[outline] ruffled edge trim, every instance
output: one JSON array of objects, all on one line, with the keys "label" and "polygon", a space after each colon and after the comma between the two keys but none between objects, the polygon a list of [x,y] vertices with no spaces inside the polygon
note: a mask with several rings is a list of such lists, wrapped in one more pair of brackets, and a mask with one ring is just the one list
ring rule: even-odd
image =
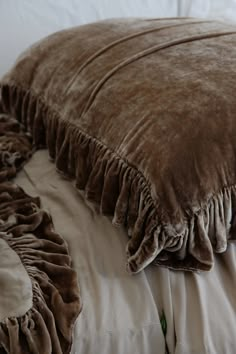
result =
[{"label": "ruffled edge trim", "polygon": [[[71,269],[71,261],[68,255],[68,249],[64,240],[51,229],[51,240],[48,233],[44,241],[49,247],[53,245],[54,262],[50,262],[48,250],[35,235],[28,233],[16,238],[6,233],[1,233],[1,237],[17,254],[26,270],[32,285],[33,301],[32,306],[23,316],[15,317],[8,317],[0,322],[0,331],[1,345],[7,353],[37,353],[40,347],[40,352],[47,354],[53,353],[62,354],[70,354],[72,343],[72,335],[76,319],[81,311],[81,300],[79,295],[78,297],[77,276],[75,271]],[[68,294],[61,292],[63,287],[62,280],[55,284],[51,276],[50,271],[54,271],[63,274],[67,276]],[[67,321],[67,325],[61,326],[58,316],[63,316],[58,310],[58,305],[67,308],[68,317],[63,319]],[[46,212],[40,210],[42,217],[51,218]],[[67,327],[67,331],[63,334],[63,326]],[[57,303],[53,304],[56,299]]]},{"label": "ruffled edge trim", "polygon": [[58,354],[67,354],[71,351],[73,330],[76,319],[81,310],[81,302],[76,273],[71,267],[71,259],[69,255],[67,244],[54,230],[52,219],[48,213],[40,208],[40,199],[36,197],[31,197],[25,193],[23,189],[7,180],[16,176],[17,171],[26,163],[32,152],[32,138],[24,132],[23,127],[16,120],[5,114],[0,114],[0,236],[19,257],[30,279],[32,292],[32,307],[23,315],[8,317],[0,321],[0,352],[23,354],[31,353]]},{"label": "ruffled edge trim", "polygon": [[[217,253],[226,250],[232,218],[232,208],[225,202],[224,197],[234,191],[235,187],[226,188],[218,194],[209,199],[206,206],[193,213],[179,225],[163,225],[159,219],[158,212],[158,201],[154,201],[151,195],[151,187],[142,173],[102,143],[95,138],[90,136],[71,122],[63,120],[57,112],[48,107],[42,98],[27,90],[10,83],[1,85],[2,106],[3,111],[11,114],[19,120],[32,135],[37,148],[47,146],[51,160],[55,161],[57,170],[68,178],[75,179],[76,187],[85,191],[86,199],[99,204],[101,213],[107,215],[113,215],[113,224],[119,226],[123,225],[127,228],[130,238],[127,244],[127,268],[130,273],[137,273],[143,269],[152,262],[169,268],[187,270],[210,270],[214,264],[213,247]],[[225,206],[222,211],[221,204]]]}]

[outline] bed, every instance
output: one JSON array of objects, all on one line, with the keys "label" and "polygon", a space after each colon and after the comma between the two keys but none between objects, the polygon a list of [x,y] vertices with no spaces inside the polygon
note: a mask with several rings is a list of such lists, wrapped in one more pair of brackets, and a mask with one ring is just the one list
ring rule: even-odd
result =
[{"label": "bed", "polygon": [[[125,248],[127,237],[126,230],[112,225],[109,217],[102,216],[97,208],[87,201],[82,193],[78,191],[72,183],[56,171],[55,165],[50,161],[47,150],[41,150],[36,152],[15,178],[16,183],[32,196],[40,196],[44,208],[51,214],[55,228],[67,243],[72,260],[72,268],[76,271],[82,299],[82,311],[76,322],[73,334],[72,354],[93,354],[97,353],[112,354],[126,354],[134,352],[142,354],[167,353],[188,354],[192,353],[231,354],[235,353],[236,309],[235,295],[236,279],[236,260],[235,245],[230,243],[226,252],[215,256],[215,264],[213,269],[206,273],[192,273],[172,270],[151,265],[137,275],[129,275],[125,268]],[[13,40],[8,42],[3,61],[0,65],[0,76],[8,69],[20,51],[36,40],[51,32],[70,26],[94,21],[98,11],[99,18],[129,16],[130,14],[151,16],[154,7],[156,11],[155,17],[196,16],[217,16],[220,12],[216,5],[209,2],[196,7],[195,3],[175,2],[162,2],[161,11],[151,1],[144,5],[142,1],[134,8],[132,2],[116,4],[117,8],[112,8],[104,2],[103,6],[96,8],[95,2],[90,2],[83,8],[80,2],[72,1],[69,6],[63,1],[58,2],[57,6],[50,2],[44,3],[41,8],[35,8],[26,0],[22,8],[29,8],[26,13],[19,8],[18,26],[27,14],[27,21],[32,21],[35,27],[35,16],[40,23],[31,34],[19,33],[23,40],[18,42],[18,48]],[[2,2],[0,6],[0,19],[6,19],[5,13],[11,11],[14,16],[18,16],[15,10],[19,4],[16,0],[11,2]],[[230,10],[234,8],[234,3],[229,3],[225,11],[225,18],[233,17]],[[47,12],[49,20],[54,12],[55,24],[37,15]],[[6,47],[6,37],[0,37],[1,45]],[[80,17],[75,16],[76,11],[85,14]],[[9,36],[15,34],[8,25]],[[61,12],[62,20],[58,19]],[[145,14],[142,12],[145,5]],[[42,21],[46,26],[41,26]]]},{"label": "bed", "polygon": [[[234,245],[230,245],[228,251],[222,255],[218,256],[214,269],[208,274],[192,274],[172,271],[167,269],[152,266],[141,273],[132,277],[125,270],[124,251],[126,239],[125,231],[115,228],[106,217],[98,214],[91,204],[86,203],[83,197],[73,186],[70,181],[66,180],[55,171],[55,166],[48,159],[47,150],[36,153],[17,178],[17,183],[24,187],[29,194],[41,196],[44,205],[49,211],[53,217],[55,226],[68,243],[73,261],[73,265],[78,273],[80,287],[82,292],[83,310],[76,325],[72,353],[84,354],[89,353],[124,353],[135,351],[139,353],[165,353],[166,344],[170,353],[233,353],[235,345],[234,340],[234,335],[236,328],[235,315],[236,309],[235,298],[235,254]],[[161,324],[163,313],[168,327],[165,336]],[[79,206],[79,213],[75,212]],[[58,190],[62,193],[59,197]]]}]

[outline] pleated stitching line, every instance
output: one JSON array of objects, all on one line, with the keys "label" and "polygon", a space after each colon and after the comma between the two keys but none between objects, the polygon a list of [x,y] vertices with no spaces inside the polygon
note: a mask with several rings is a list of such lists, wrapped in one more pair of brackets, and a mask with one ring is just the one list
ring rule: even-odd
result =
[{"label": "pleated stitching line", "polygon": [[236,34],[236,31],[229,31],[225,32],[221,32],[219,33],[215,32],[210,34],[205,35],[197,35],[190,37],[184,37],[180,39],[174,40],[160,45],[156,45],[129,58],[125,60],[119,64],[107,73],[98,83],[91,94],[83,111],[81,115],[81,119],[87,113],[96,97],[99,92],[105,83],[109,79],[118,71],[124,67],[148,55],[161,50],[165,49],[181,44],[205,39]]},{"label": "pleated stitching line", "polygon": [[183,26],[190,24],[191,24],[209,23],[213,21],[195,21],[193,22],[179,23],[175,25],[162,26],[154,29],[150,29],[134,33],[128,36],[126,36],[117,40],[112,42],[101,49],[100,49],[90,56],[81,66],[77,71],[73,77],[69,82],[65,91],[65,94],[67,94],[70,88],[73,84],[80,73],[91,63],[102,54],[114,47],[131,39],[144,35],[155,32],[155,31],[159,32],[159,31],[171,28]]}]

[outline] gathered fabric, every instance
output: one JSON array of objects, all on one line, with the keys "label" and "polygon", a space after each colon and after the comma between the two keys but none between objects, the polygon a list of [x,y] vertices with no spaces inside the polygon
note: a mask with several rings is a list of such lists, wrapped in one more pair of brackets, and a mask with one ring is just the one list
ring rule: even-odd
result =
[{"label": "gathered fabric", "polygon": [[[32,197],[26,194],[22,188],[10,181],[27,161],[33,153],[32,138],[14,118],[4,114],[0,114],[0,225],[1,257],[2,255],[1,266],[5,265],[5,269],[1,269],[1,288],[0,305],[4,301],[5,307],[0,315],[0,352],[12,354],[42,353],[47,354],[55,353],[59,354],[70,353],[74,323],[81,309],[81,304],[76,272],[71,267],[71,260],[66,243],[59,234],[55,232],[51,216],[41,207],[39,197]],[[21,279],[14,279],[16,268],[15,264],[21,267]],[[4,294],[12,294],[14,303],[13,308],[11,298],[3,299]],[[11,287],[20,293],[8,292]],[[8,262],[4,261],[4,257],[9,257]]]}]

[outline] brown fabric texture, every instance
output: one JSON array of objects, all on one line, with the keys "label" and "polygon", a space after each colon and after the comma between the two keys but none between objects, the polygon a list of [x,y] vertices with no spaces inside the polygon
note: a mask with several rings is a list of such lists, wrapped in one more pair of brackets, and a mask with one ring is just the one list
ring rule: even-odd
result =
[{"label": "brown fabric texture", "polygon": [[32,197],[28,195],[18,186],[7,179],[14,177],[21,166],[25,163],[32,153],[32,140],[29,134],[25,133],[19,122],[7,115],[0,114],[0,238],[6,241],[9,247],[17,253],[31,280],[33,296],[33,305],[25,314],[19,317],[8,317],[0,321],[0,353],[21,354],[33,353],[54,354],[70,353],[73,327],[81,306],[76,272],[71,269],[71,261],[65,241],[54,231],[52,220],[49,214],[40,207],[40,201],[38,197]]},{"label": "brown fabric texture", "polygon": [[68,177],[76,180],[77,188],[85,190],[88,199],[99,204],[102,213],[112,215],[114,224],[126,226],[130,237],[127,246],[128,270],[136,273],[152,262],[177,269],[198,270],[210,270],[214,261],[214,252],[224,252],[229,239],[235,239],[234,218],[236,207],[236,147],[235,143],[236,129],[235,119],[236,107],[235,95],[236,77],[236,28],[222,23],[192,19],[119,19],[104,21],[59,32],[34,45],[19,58],[15,66],[1,81],[1,100],[2,110],[17,118],[32,135],[36,148],[47,145],[51,159],[55,160],[57,169]]}]

